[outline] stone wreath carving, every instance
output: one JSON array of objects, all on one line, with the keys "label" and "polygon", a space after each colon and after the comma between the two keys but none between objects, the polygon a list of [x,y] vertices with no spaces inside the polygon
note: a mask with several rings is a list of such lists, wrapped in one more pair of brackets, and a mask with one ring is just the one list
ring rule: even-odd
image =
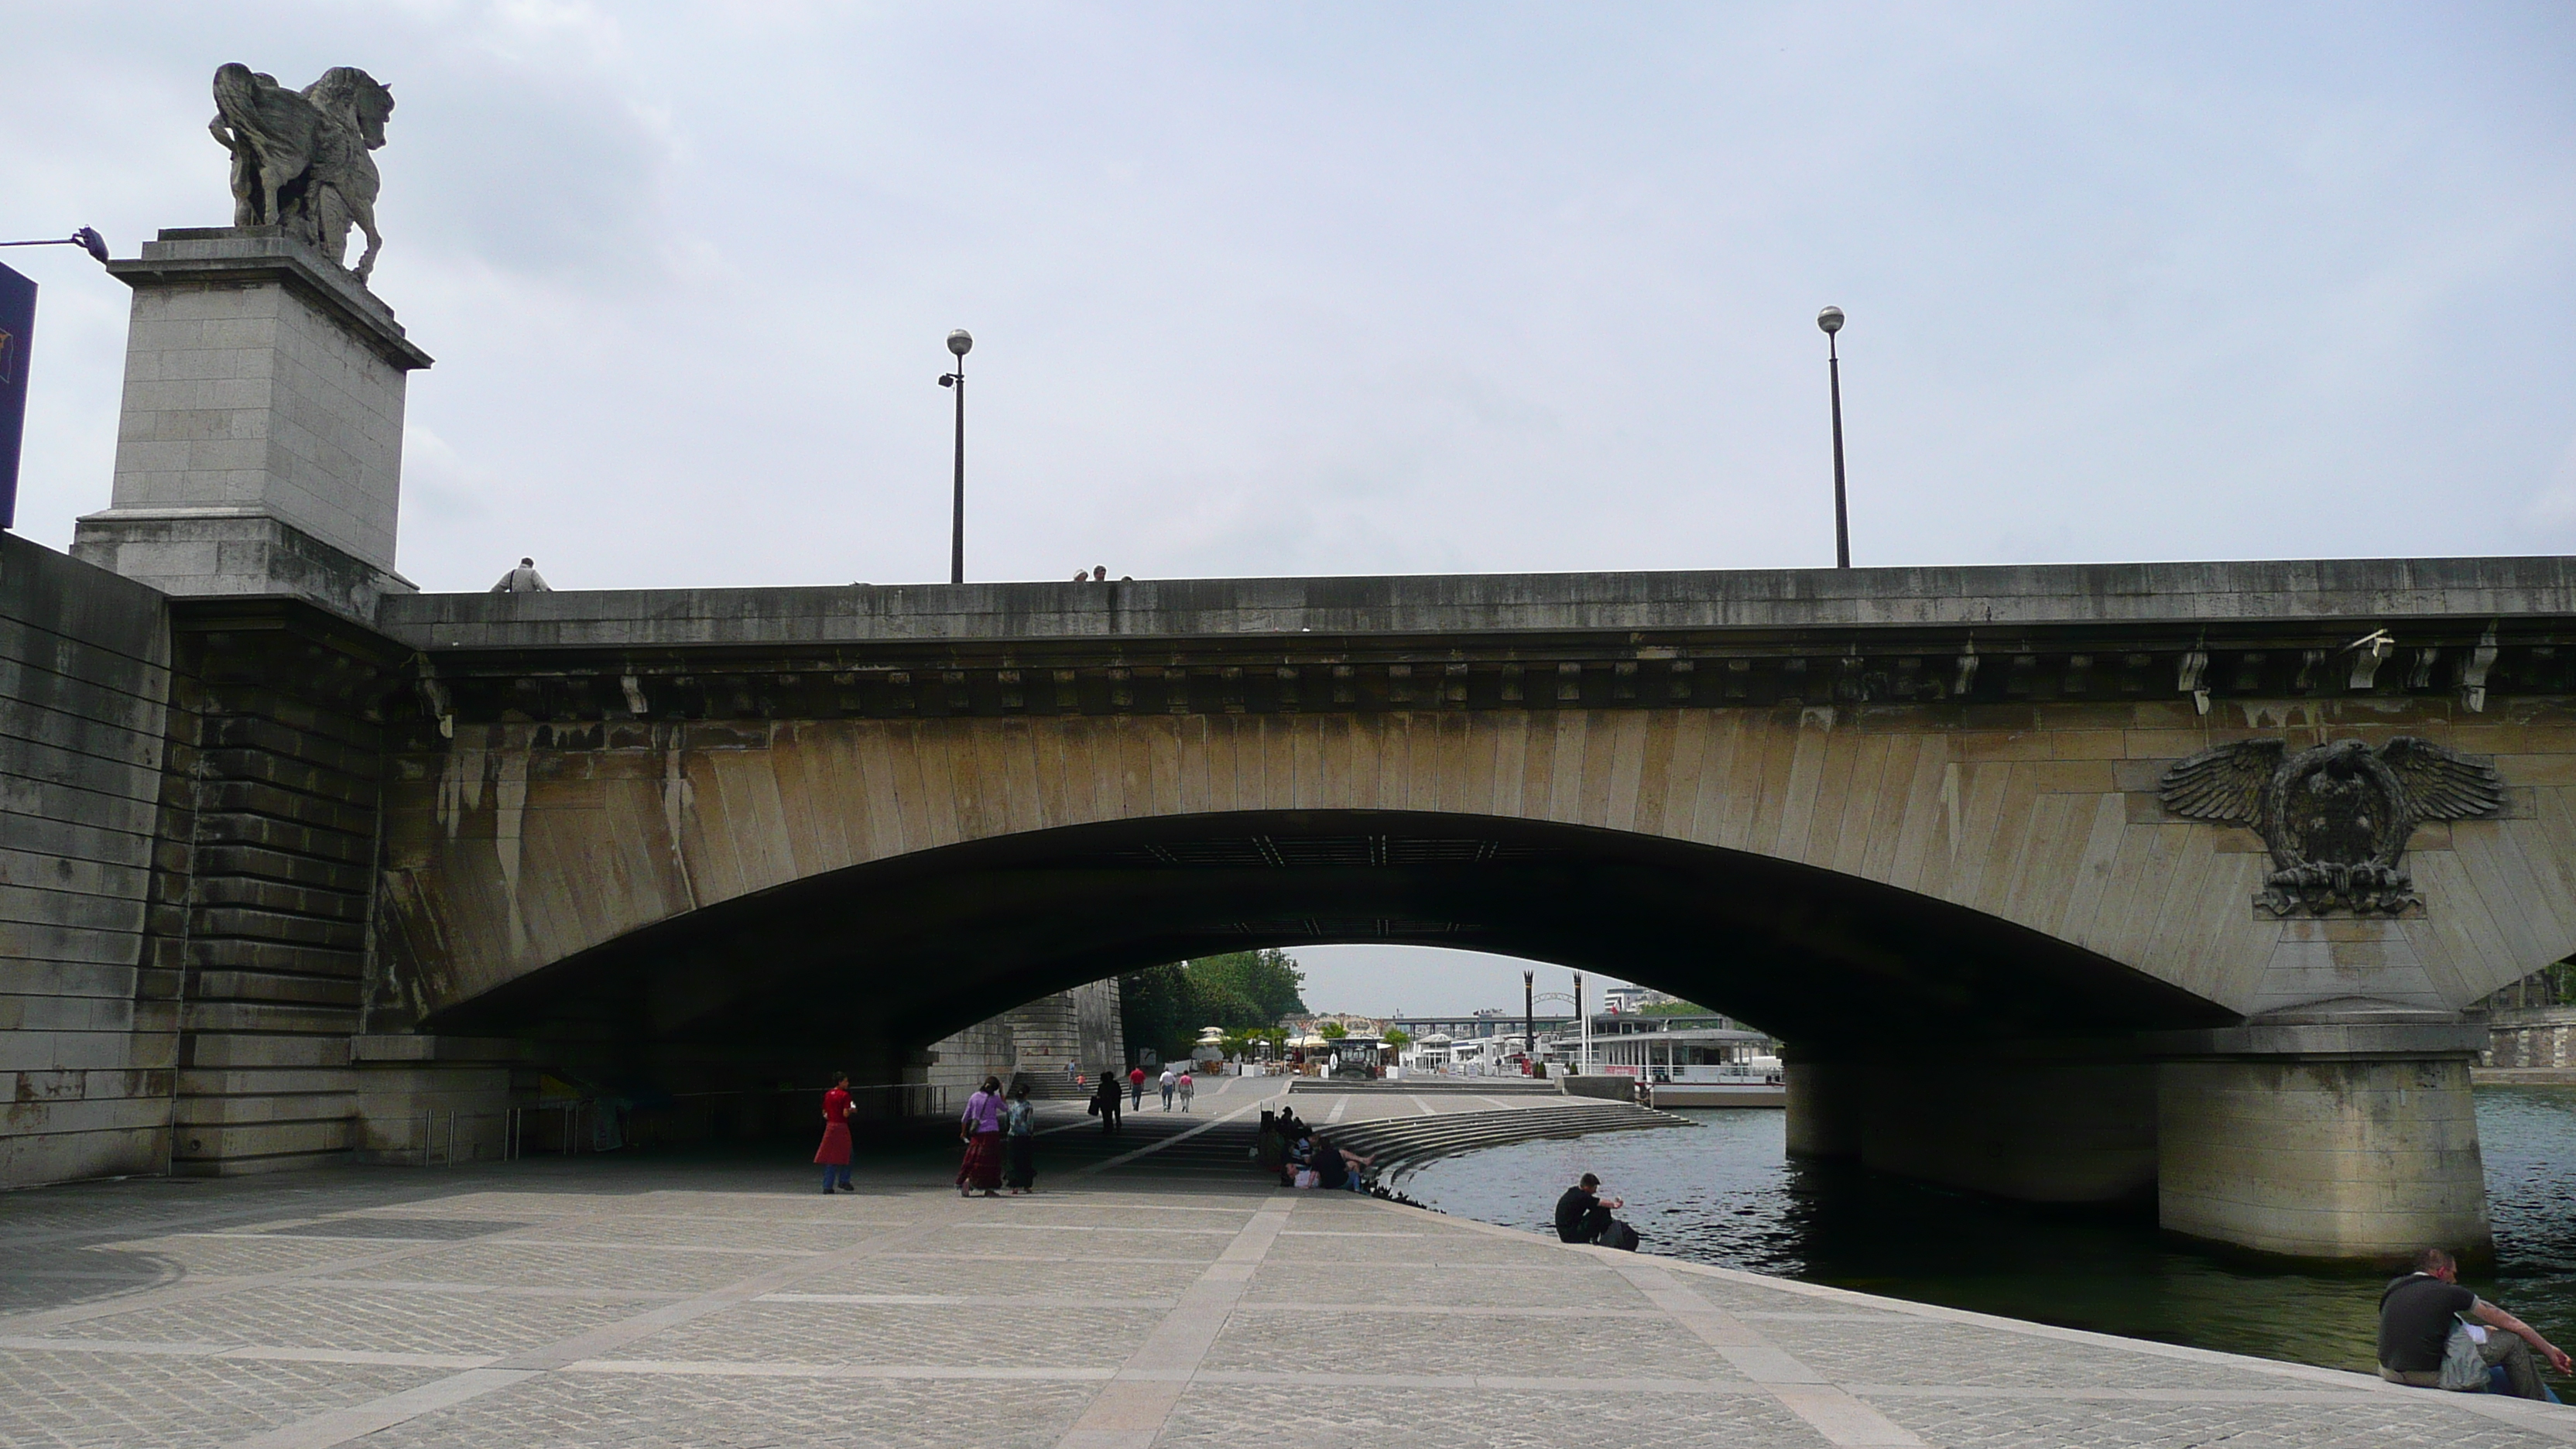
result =
[{"label": "stone wreath carving", "polygon": [[2282,739],[2243,740],[2200,752],[2172,766],[2162,777],[2159,795],[2167,810],[2186,818],[2238,824],[2258,831],[2269,849],[2272,867],[2257,903],[2278,915],[2322,915],[2339,908],[2362,914],[2394,915],[2422,902],[2400,860],[2418,822],[2492,816],[2504,803],[2502,780],[2494,766],[2415,737],[2398,737],[2376,749],[2350,738],[2289,754]]},{"label": "stone wreath carving", "polygon": [[373,214],[381,178],[370,152],[385,145],[385,124],[395,106],[390,91],[361,70],[335,66],[300,93],[286,88],[270,76],[231,62],[216,70],[213,87],[218,113],[209,128],[231,153],[237,227],[279,226],[342,266],[351,227],[364,233],[368,244],[352,275],[363,284],[382,245]]}]

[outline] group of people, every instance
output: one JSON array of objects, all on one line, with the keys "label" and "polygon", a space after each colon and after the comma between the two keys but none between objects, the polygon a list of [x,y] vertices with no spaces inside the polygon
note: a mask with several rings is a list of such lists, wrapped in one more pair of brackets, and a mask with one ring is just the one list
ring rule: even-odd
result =
[{"label": "group of people", "polygon": [[1375,1158],[1336,1145],[1320,1130],[1295,1115],[1293,1107],[1285,1104],[1275,1112],[1263,1110],[1253,1152],[1256,1160],[1265,1171],[1276,1172],[1281,1187],[1366,1190],[1365,1170],[1375,1164]]},{"label": "group of people", "polygon": [[1006,1096],[999,1077],[988,1076],[968,1101],[959,1121],[960,1136],[965,1148],[955,1181],[960,1196],[998,1197],[1006,1185],[1011,1196],[1034,1192],[1034,1145],[1036,1115],[1026,1080],[1016,1080]]},{"label": "group of people", "polygon": [[[1122,1129],[1121,1111],[1130,1108],[1141,1111],[1141,1103],[1149,1078],[1141,1065],[1130,1069],[1123,1079],[1113,1072],[1103,1072],[1086,1107],[1088,1113],[1099,1118],[1104,1134],[1115,1134]],[[1180,1111],[1190,1112],[1195,1090],[1195,1079],[1186,1068],[1166,1065],[1160,1074],[1159,1083],[1164,1111],[1174,1110],[1176,1100]]]}]

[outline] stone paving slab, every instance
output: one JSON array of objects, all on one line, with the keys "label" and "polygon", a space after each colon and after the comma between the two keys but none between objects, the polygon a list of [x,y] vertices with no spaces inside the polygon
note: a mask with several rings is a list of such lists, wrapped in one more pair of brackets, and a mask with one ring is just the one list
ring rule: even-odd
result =
[{"label": "stone paving slab", "polygon": [[[1657,1258],[1587,1249],[1347,1194],[1283,1192],[1244,1178],[1232,1132],[1187,1124],[1057,1151],[1049,1191],[1030,1199],[960,1200],[927,1157],[872,1165],[864,1194],[823,1198],[800,1161],[770,1167],[609,1158],[426,1170],[341,1169],[164,1191],[133,1183],[134,1211],[101,1186],[0,1195],[0,1332],[0,1442],[13,1446],[201,1445],[259,1449],[813,1444],[1138,1449],[1160,1446],[1622,1444],[2266,1447],[2576,1444],[2576,1411],[2395,1388],[2350,1374],[2058,1329]],[[1187,1171],[1154,1176],[1165,1153]],[[1239,1107],[1214,1090],[1198,1106]]]}]

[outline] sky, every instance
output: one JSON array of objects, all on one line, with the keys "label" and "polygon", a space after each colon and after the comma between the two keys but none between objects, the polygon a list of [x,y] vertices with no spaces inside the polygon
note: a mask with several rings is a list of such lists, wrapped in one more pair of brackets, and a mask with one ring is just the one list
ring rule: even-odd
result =
[{"label": "sky", "polygon": [[[299,87],[332,64],[364,67],[393,88],[375,286],[438,364],[411,377],[399,567],[426,590],[482,589],[524,553],[560,588],[897,582],[945,576],[951,456],[946,333],[970,328],[967,563],[973,579],[1059,579],[1088,564],[1139,577],[1774,567],[1833,561],[1823,304],[1839,305],[1854,555],[1859,564],[2576,553],[2576,6],[2144,5],[589,4],[569,1],[70,6],[0,0],[10,118],[0,150],[0,240],[98,228],[127,256],[156,228],[228,223],[225,153],[205,132],[213,67],[236,59]],[[43,286],[18,528],[57,548],[109,495],[127,294],[74,249],[0,255]],[[1493,1003],[1488,964],[1355,971],[1346,1010],[1462,1010]]]}]

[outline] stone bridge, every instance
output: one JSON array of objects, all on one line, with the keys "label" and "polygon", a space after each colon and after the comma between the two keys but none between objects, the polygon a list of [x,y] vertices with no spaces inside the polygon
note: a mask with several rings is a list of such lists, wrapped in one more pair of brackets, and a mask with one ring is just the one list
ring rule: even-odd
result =
[{"label": "stone bridge", "polygon": [[[377,627],[405,658],[387,696],[370,1031],[516,1037],[682,1075],[720,1059],[854,1060],[891,1076],[911,1048],[1017,1002],[1151,962],[1239,947],[1365,940],[1466,946],[1600,969],[1720,1007],[1792,1042],[1797,1145],[2015,1197],[2098,1200],[2155,1188],[2177,1230],[2302,1253],[2387,1249],[2428,1231],[2483,1236],[2460,1009],[2576,948],[2576,738],[2563,636],[2576,582],[2564,560],[2528,560],[1013,585],[388,598]],[[2173,813],[2158,788],[2176,762],[2232,740],[2385,742],[2404,736],[2448,747],[2500,776],[2500,809],[2416,826],[2402,860],[2420,900],[2393,910],[2278,913],[2260,899],[2274,864],[2255,828]]]},{"label": "stone bridge", "polygon": [[1343,941],[1437,942],[1592,967],[1726,1009],[1791,1043],[1791,1146],[2021,1199],[2086,1202],[2153,1194],[2174,1230],[2275,1252],[2352,1257],[2486,1237],[2462,1008],[2576,949],[2576,560],[2518,559],[414,595],[393,568],[403,374],[428,363],[380,301],[287,239],[218,230],[171,233],[117,272],[138,290],[114,507],[85,519],[71,559],[0,537],[1,1067],[17,1079],[0,1180],[289,1166],[401,1136],[417,1112],[528,1099],[541,1068],[675,1091],[808,1082],[829,1066],[893,1082],[927,1042],[1055,991],[1212,949]]}]

